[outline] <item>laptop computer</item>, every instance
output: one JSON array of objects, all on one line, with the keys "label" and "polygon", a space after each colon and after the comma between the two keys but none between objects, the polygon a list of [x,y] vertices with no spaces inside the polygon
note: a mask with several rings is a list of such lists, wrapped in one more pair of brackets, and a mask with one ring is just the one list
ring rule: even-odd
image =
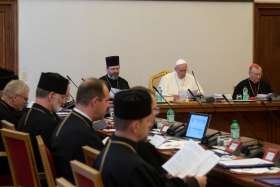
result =
[{"label": "laptop computer", "polygon": [[200,142],[201,144],[205,136],[207,130],[209,126],[209,124],[211,120],[211,115],[207,114],[195,113],[190,113],[186,128],[185,135],[185,137],[183,138],[190,139],[196,141]]}]

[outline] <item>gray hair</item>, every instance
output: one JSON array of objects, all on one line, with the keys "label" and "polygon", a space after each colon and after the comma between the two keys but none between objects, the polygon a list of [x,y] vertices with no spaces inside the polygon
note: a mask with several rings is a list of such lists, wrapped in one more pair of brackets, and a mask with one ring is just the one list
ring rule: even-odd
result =
[{"label": "gray hair", "polygon": [[29,92],[29,88],[27,84],[24,82],[20,80],[13,80],[11,81],[7,84],[3,90],[3,97],[14,97],[18,95],[20,95],[26,92]]}]

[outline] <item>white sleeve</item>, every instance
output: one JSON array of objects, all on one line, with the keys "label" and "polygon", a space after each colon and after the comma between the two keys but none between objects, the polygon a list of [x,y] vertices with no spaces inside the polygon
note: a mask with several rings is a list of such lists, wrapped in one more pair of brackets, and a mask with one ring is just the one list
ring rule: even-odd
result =
[{"label": "white sleeve", "polygon": [[163,96],[167,95],[167,81],[166,76],[163,76],[160,81],[158,87],[161,87],[162,91],[162,95],[165,95]]}]

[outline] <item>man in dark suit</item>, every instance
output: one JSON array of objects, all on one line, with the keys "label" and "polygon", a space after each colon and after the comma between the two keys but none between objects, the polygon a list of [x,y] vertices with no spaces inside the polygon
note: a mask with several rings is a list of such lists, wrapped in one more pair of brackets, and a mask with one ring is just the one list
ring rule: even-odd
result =
[{"label": "man in dark suit", "polygon": [[76,99],[76,106],[73,110],[63,121],[57,128],[53,134],[51,150],[53,152],[56,169],[58,175],[62,176],[71,181],[74,182],[70,165],[70,160],[78,160],[84,162],[84,158],[83,154],[82,147],[83,146],[87,145],[99,150],[103,149],[104,146],[101,140],[98,136],[93,128],[93,122],[99,120],[103,118],[107,110],[109,103],[109,92],[104,82],[98,79],[91,78],[84,81],[78,88]]}]

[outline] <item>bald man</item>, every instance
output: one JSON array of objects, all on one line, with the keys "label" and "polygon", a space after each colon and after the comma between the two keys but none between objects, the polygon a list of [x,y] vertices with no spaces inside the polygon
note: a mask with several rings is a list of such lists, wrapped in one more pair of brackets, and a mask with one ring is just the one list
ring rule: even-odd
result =
[{"label": "bald man", "polygon": [[262,78],[262,67],[257,64],[254,63],[249,66],[249,77],[243,80],[236,85],[234,91],[232,98],[235,99],[237,95],[242,95],[243,93],[243,89],[245,86],[248,90],[249,97],[255,97],[259,94],[267,94],[272,92],[272,90],[269,84],[260,78]]},{"label": "bald man", "polygon": [[[198,88],[194,78],[191,74],[187,73],[188,69],[188,65],[186,61],[182,59],[180,59],[176,61],[175,67],[173,72],[169,73],[161,78],[159,85],[160,86],[162,90],[162,94],[165,96],[176,96],[180,95],[180,92],[188,93],[188,89],[195,92],[198,92]],[[198,82],[199,88],[199,89],[202,92],[199,94],[203,94],[203,90],[202,87],[201,87]]]}]

